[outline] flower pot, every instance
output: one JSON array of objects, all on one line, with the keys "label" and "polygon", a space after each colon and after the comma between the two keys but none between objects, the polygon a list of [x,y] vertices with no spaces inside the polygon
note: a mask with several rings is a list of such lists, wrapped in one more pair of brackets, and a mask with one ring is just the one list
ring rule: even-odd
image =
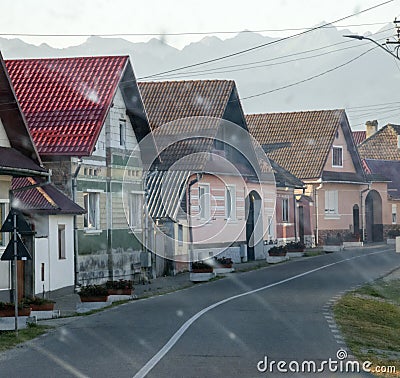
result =
[{"label": "flower pot", "polygon": [[31,310],[34,311],[53,311],[54,309],[54,303],[45,303],[43,304],[30,304]]},{"label": "flower pot", "polygon": [[108,296],[80,296],[81,302],[107,302],[107,300]]}]

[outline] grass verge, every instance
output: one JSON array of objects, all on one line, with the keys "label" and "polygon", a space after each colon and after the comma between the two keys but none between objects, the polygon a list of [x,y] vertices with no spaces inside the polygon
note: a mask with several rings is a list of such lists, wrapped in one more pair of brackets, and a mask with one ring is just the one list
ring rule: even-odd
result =
[{"label": "grass verge", "polygon": [[0,351],[4,351],[13,348],[17,345],[33,339],[45,333],[49,328],[49,327],[38,325],[32,325],[27,328],[18,331],[18,338],[14,331],[0,331]]},{"label": "grass verge", "polygon": [[[347,344],[355,357],[360,361],[371,361],[373,367],[395,367],[395,372],[374,372],[376,376],[391,377],[400,377],[400,280],[387,281],[380,279],[345,295],[334,305],[334,316]],[[379,370],[394,370],[387,368]]]}]

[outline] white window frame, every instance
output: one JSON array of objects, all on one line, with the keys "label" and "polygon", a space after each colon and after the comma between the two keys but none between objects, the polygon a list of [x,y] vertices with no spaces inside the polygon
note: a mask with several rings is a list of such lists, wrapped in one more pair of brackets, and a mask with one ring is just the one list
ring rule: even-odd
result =
[{"label": "white window frame", "polygon": [[397,204],[392,204],[392,224],[397,224]]},{"label": "white window frame", "polygon": [[64,224],[58,224],[58,235],[57,233],[58,239],[58,259],[61,260],[65,260],[66,258],[66,225]]},{"label": "white window frame", "polygon": [[[225,218],[228,220],[232,220],[232,221],[236,220],[236,185],[226,185],[225,190]],[[228,200],[230,197],[230,206],[228,206]]]},{"label": "white window frame", "polygon": [[339,214],[339,210],[338,208],[339,204],[338,195],[338,191],[336,190],[326,190],[325,193],[325,206],[324,208],[325,218],[337,218]]},{"label": "white window frame", "polygon": [[184,233],[184,229],[182,224],[178,224],[177,227],[177,234],[178,246],[183,246]]},{"label": "white window frame", "polygon": [[[101,231],[100,222],[100,197],[101,191],[88,190],[83,193],[83,198],[84,208],[86,209],[86,213],[84,215],[84,228],[86,232],[95,231]],[[95,222],[94,226],[89,226],[89,212],[91,211],[90,204],[90,196],[95,196],[95,206],[94,215],[95,219],[94,220]],[[88,199],[88,200],[85,199],[86,195]]]},{"label": "white window frame", "polygon": [[289,198],[282,198],[282,222],[287,223],[289,222]]},{"label": "white window frame", "polygon": [[400,149],[400,135],[397,135],[397,148]]},{"label": "white window frame", "polygon": [[[343,168],[343,146],[338,146],[334,145],[333,147],[332,145],[332,167],[339,168]],[[335,149],[338,150],[340,149],[341,153],[341,159],[340,157],[341,163],[340,165],[336,165],[335,162]]]},{"label": "white window frame", "polygon": [[[210,217],[211,212],[210,206],[211,208],[210,193],[210,185],[208,184],[199,184],[198,189],[198,199],[199,215],[200,219],[204,219],[208,220]],[[204,193],[201,192],[204,191]]]},{"label": "white window frame", "polygon": [[142,231],[143,215],[143,211],[144,191],[131,191],[129,194],[129,226],[131,230],[136,231]]},{"label": "white window frame", "polygon": [[121,147],[125,147],[126,145],[126,120],[124,119],[119,119],[119,144]]}]

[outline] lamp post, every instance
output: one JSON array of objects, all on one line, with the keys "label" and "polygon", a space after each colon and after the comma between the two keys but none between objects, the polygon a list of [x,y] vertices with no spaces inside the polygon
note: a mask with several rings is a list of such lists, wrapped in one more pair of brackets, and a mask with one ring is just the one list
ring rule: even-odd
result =
[{"label": "lamp post", "polygon": [[382,49],[386,52],[388,53],[398,60],[400,60],[400,58],[382,45],[377,42],[371,38],[358,35],[343,35],[343,37],[355,39],[360,40],[368,40],[372,42]]}]

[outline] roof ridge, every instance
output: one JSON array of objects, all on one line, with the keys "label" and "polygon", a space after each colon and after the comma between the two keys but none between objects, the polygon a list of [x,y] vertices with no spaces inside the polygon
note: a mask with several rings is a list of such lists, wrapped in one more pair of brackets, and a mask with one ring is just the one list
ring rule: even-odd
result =
[{"label": "roof ridge", "polygon": [[338,111],[342,112],[346,110],[343,108],[337,108],[335,109],[327,109],[309,110],[295,111],[291,111],[283,112],[285,111],[279,112],[271,112],[251,113],[247,113],[246,116],[256,116],[267,115],[286,114],[301,114],[323,112],[333,112]]},{"label": "roof ridge", "polygon": [[109,59],[116,58],[128,58],[129,60],[129,55],[125,54],[121,54],[123,55],[101,55],[95,56],[97,55],[89,56],[83,56],[61,57],[45,57],[33,58],[11,59],[5,59],[6,62],[27,61],[35,61],[56,60],[66,60],[87,59],[94,59],[105,58]]},{"label": "roof ridge", "polygon": [[194,79],[192,80],[167,80],[161,81],[163,80],[157,81],[138,81],[139,84],[157,84],[176,83],[189,83],[208,82],[214,82],[235,83],[235,81],[230,79]]}]

